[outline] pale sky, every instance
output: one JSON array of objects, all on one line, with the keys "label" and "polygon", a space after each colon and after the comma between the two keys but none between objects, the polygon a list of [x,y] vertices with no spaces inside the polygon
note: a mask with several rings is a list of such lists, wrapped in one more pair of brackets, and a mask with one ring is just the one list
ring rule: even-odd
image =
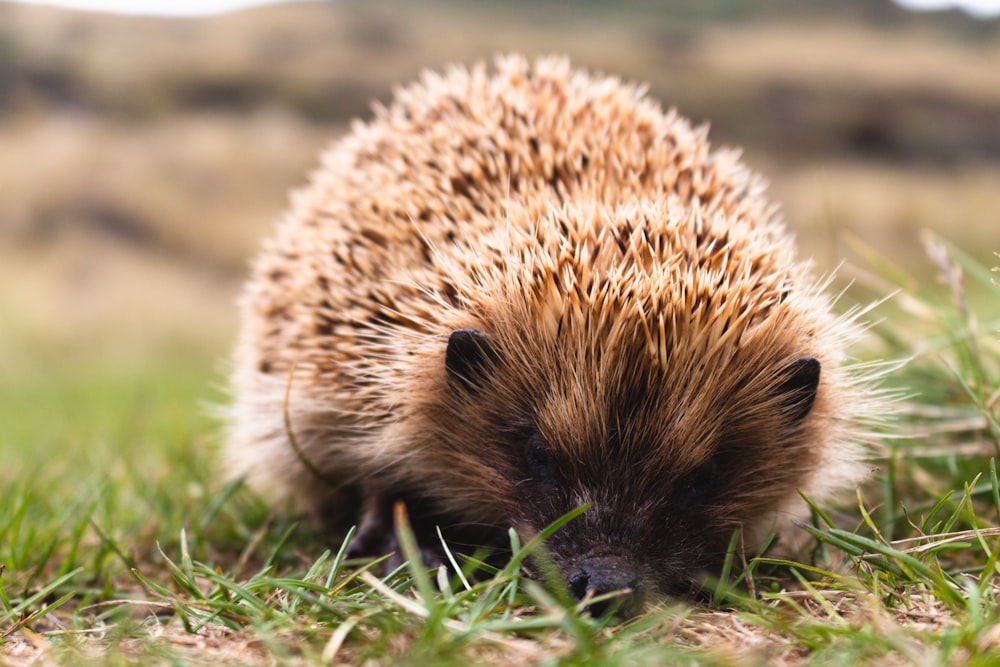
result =
[{"label": "pale sky", "polygon": [[[35,4],[45,4],[80,9],[132,14],[146,14],[172,16],[193,16],[215,14],[255,5],[268,4],[276,0],[41,0],[13,0],[19,2],[31,2]],[[975,16],[1000,16],[1000,0],[894,0],[897,4],[911,9],[930,10],[958,7]]]},{"label": "pale sky", "polygon": [[893,0],[897,4],[911,9],[922,10],[934,10],[955,7],[961,8],[973,16],[990,17],[1000,15],[1000,0]]}]

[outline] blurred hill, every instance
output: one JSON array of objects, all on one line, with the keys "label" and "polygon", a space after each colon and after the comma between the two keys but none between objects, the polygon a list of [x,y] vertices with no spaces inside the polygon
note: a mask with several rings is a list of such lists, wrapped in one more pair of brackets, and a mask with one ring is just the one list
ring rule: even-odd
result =
[{"label": "blurred hill", "polygon": [[845,233],[855,234],[904,266],[920,265],[916,230],[933,227],[987,263],[1000,240],[1000,21],[977,21],[956,13],[917,15],[876,0],[808,0],[679,2],[453,1],[345,1],[278,5],[200,20],[127,17],[0,3],[0,364],[18,364],[18,355],[2,353],[17,346],[144,354],[174,345],[222,350],[234,326],[232,300],[252,252],[283,208],[289,188],[302,183],[320,148],[344,130],[350,118],[367,114],[371,100],[388,101],[393,86],[411,80],[422,69],[483,59],[504,51],[569,54],[574,63],[647,82],[653,96],[700,122],[711,121],[714,143],[744,146],[748,162],[766,174],[804,248],[825,270],[837,265],[848,250],[840,243]]}]

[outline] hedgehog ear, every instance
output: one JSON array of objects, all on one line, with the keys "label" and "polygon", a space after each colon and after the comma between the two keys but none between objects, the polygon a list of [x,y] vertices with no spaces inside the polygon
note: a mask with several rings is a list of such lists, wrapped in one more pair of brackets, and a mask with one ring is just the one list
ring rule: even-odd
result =
[{"label": "hedgehog ear", "polygon": [[787,410],[787,414],[796,422],[800,421],[806,417],[811,409],[815,400],[819,383],[821,366],[819,361],[812,357],[801,357],[792,362],[786,369],[785,379],[779,387],[783,407]]},{"label": "hedgehog ear", "polygon": [[495,359],[495,355],[485,334],[481,331],[470,329],[457,329],[450,334],[445,355],[445,365],[450,377],[462,387],[468,390],[475,390],[479,384],[478,379],[486,373],[489,367]]}]

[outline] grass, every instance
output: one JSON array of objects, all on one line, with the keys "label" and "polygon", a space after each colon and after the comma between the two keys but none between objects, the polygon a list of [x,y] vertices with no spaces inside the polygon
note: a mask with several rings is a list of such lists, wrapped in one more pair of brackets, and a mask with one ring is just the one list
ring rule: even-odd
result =
[{"label": "grass", "polygon": [[[887,265],[877,267],[877,291],[894,282],[901,291],[886,307],[872,333],[878,355],[913,358],[890,381],[911,391],[872,482],[847,507],[815,507],[806,549],[795,559],[741,553],[736,547],[706,606],[667,601],[624,625],[583,615],[565,593],[523,578],[518,566],[538,545],[515,545],[510,564],[477,581],[423,568],[400,516],[406,565],[383,577],[375,564],[346,561],[342,545],[325,545],[306,525],[269,508],[236,484],[222,484],[215,473],[216,426],[205,414],[222,397],[212,390],[213,372],[197,359],[95,373],[82,362],[54,363],[0,386],[0,456],[0,662],[15,664],[41,658],[56,664],[269,663],[462,664],[466,663],[639,665],[681,661],[702,664],[991,664],[1000,658],[997,597],[1000,566],[1000,484],[997,477],[1000,389],[1000,300],[988,270],[937,239],[926,238],[930,261],[943,282],[919,282]],[[986,295],[970,307],[967,293]]]}]

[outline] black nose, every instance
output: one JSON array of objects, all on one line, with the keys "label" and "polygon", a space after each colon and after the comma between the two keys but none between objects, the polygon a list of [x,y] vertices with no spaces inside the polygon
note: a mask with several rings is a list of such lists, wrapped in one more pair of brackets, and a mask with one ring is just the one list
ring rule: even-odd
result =
[{"label": "black nose", "polygon": [[634,568],[627,565],[617,558],[604,556],[590,558],[580,562],[567,580],[571,592],[579,601],[588,595],[594,597],[618,591],[625,591],[615,597],[589,604],[588,609],[594,617],[603,616],[610,612],[621,618],[627,618],[636,614],[640,610],[643,600],[643,592],[639,578]]}]

